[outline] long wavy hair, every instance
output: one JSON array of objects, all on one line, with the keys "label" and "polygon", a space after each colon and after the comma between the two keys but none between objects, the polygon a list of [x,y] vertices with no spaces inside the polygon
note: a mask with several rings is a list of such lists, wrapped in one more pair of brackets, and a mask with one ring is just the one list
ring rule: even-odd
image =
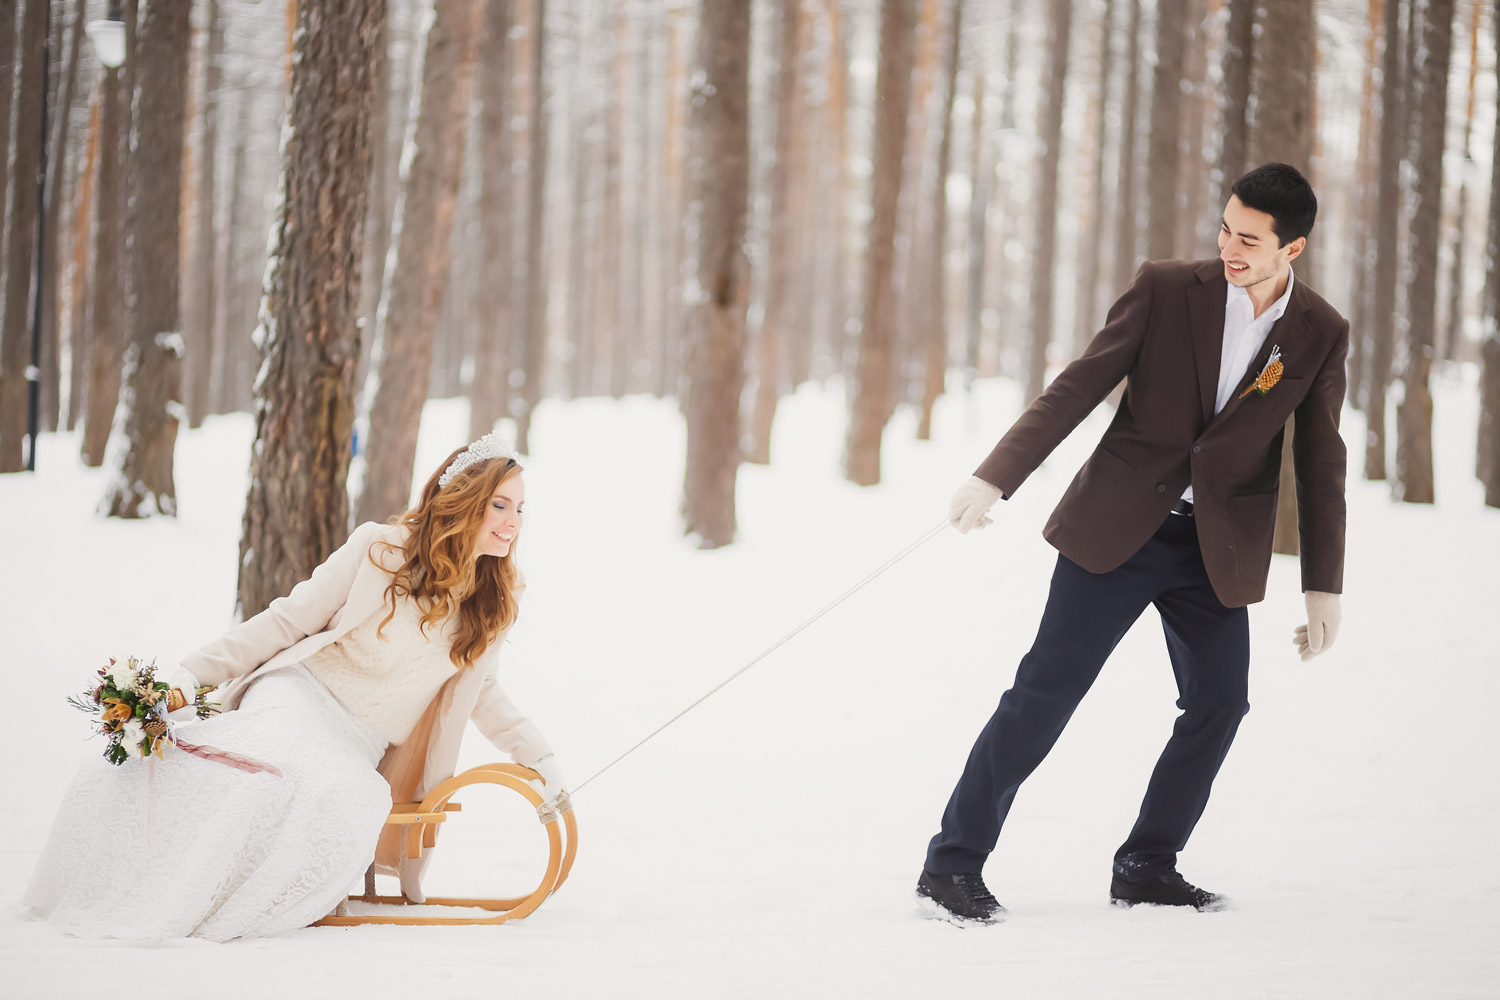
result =
[{"label": "long wavy hair", "polygon": [[[505,556],[473,556],[478,533],[492,497],[501,483],[522,470],[514,458],[486,459],[455,474],[445,488],[438,485],[442,473],[464,449],[457,449],[441,462],[424,486],[418,504],[390,522],[409,530],[404,544],[381,543],[404,557],[385,593],[391,608],[377,630],[377,635],[394,617],[399,596],[411,596],[422,613],[422,632],[456,614],[456,630],[450,650],[451,661],[462,670],[472,664],[517,617],[516,538]],[[372,548],[371,560],[381,566]]]}]

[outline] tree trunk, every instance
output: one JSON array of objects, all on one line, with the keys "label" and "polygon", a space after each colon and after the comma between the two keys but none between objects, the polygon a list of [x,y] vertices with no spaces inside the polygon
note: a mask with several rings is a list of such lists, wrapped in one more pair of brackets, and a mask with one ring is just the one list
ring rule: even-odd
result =
[{"label": "tree trunk", "polygon": [[1139,265],[1138,206],[1140,200],[1136,193],[1136,141],[1140,94],[1140,45],[1142,0],[1130,0],[1130,15],[1127,33],[1126,83],[1121,119],[1121,140],[1119,156],[1118,208],[1119,212],[1114,259],[1113,291],[1116,295],[1128,287]]},{"label": "tree trunk", "polygon": [[929,281],[931,300],[924,319],[925,327],[924,376],[921,415],[916,437],[920,440],[930,440],[933,408],[944,387],[948,356],[945,253],[947,236],[947,180],[950,169],[953,112],[957,87],[963,4],[960,0],[951,5],[949,31],[944,64],[945,86],[936,182],[934,189]]},{"label": "tree trunk", "polygon": [[829,40],[828,81],[830,128],[834,161],[830,168],[833,188],[829,196],[828,275],[824,293],[828,309],[827,336],[831,373],[846,375],[851,371],[848,360],[852,356],[849,275],[848,201],[851,184],[848,114],[849,61],[847,20],[841,13],[839,0],[825,0]]},{"label": "tree trunk", "polygon": [[1452,240],[1451,267],[1448,285],[1448,303],[1440,340],[1433,350],[1437,357],[1451,361],[1458,357],[1463,335],[1466,289],[1466,273],[1470,263],[1467,258],[1467,234],[1469,227],[1470,177],[1474,164],[1471,145],[1476,102],[1482,3],[1474,0],[1468,34],[1469,42],[1467,83],[1464,122],[1461,150],[1463,159]]},{"label": "tree trunk", "polygon": [[676,6],[668,15],[667,38],[668,55],[664,100],[664,186],[661,225],[665,279],[661,288],[661,336],[658,347],[656,395],[661,398],[677,390],[684,353],[684,334],[683,273],[687,257],[686,228],[680,220],[685,213],[686,197],[684,175],[684,117],[686,112],[684,40],[687,30],[685,9]]},{"label": "tree trunk", "polygon": [[[1285,162],[1307,173],[1312,158],[1314,138],[1314,47],[1316,28],[1313,0],[1286,0],[1260,18],[1262,30],[1255,46],[1253,80],[1257,111],[1250,139],[1254,163]],[[1295,431],[1293,422],[1289,421],[1283,443],[1276,528],[1273,543],[1274,552],[1294,555],[1299,552],[1296,487],[1292,448]],[[1307,280],[1309,254],[1305,251],[1294,266],[1303,281]]]},{"label": "tree trunk", "polygon": [[483,10],[477,0],[436,0],[425,43],[419,112],[409,127],[393,236],[396,246],[390,279],[383,294],[369,377],[364,390],[364,404],[368,417],[363,490],[356,504],[356,521],[383,521],[406,510],[409,501],[419,425],[428,392],[435,332],[449,274],[451,233],[466,140],[467,116]]},{"label": "tree trunk", "polygon": [[705,0],[700,9],[697,66],[690,105],[688,201],[694,216],[689,226],[697,233],[692,280],[698,291],[688,305],[684,393],[687,440],[682,511],[684,530],[707,549],[731,543],[736,529],[735,486],[741,452],[739,403],[744,377],[746,311],[749,299],[750,269],[745,249],[749,191],[749,139],[748,104],[751,21],[749,6],[737,0]]},{"label": "tree trunk", "polygon": [[130,208],[133,311],[130,342],[124,356],[121,401],[111,434],[112,476],[102,505],[109,516],[131,518],[177,514],[172,458],[182,406],[180,399],[182,340],[180,325],[179,227],[189,50],[191,46],[190,4],[148,4],[139,24],[139,59],[150,71],[139,74],[138,110],[131,147],[136,189]]},{"label": "tree trunk", "polygon": [[218,244],[214,222],[218,102],[222,76],[223,33],[219,0],[206,0],[206,14],[202,96],[194,247],[189,266],[190,276],[187,300],[186,346],[187,350],[185,381],[189,427],[198,428],[208,411],[212,365],[213,325],[215,314],[215,256]]},{"label": "tree trunk", "polygon": [[1352,220],[1354,268],[1348,393],[1352,405],[1363,411],[1368,405],[1368,378],[1375,250],[1373,237],[1376,196],[1374,178],[1379,146],[1375,110],[1378,48],[1384,0],[1371,0],[1366,25],[1364,80],[1362,84],[1359,142],[1356,175],[1356,197]]},{"label": "tree trunk", "polygon": [[1158,0],[1156,32],[1157,61],[1154,74],[1149,145],[1147,190],[1148,198],[1147,259],[1171,258],[1176,255],[1175,240],[1179,210],[1181,117],[1181,87],[1184,71],[1184,34],[1187,15],[1187,0]]},{"label": "tree trunk", "polygon": [[239,91],[233,151],[230,160],[227,187],[227,217],[225,221],[225,247],[220,264],[217,312],[213,326],[215,340],[211,348],[210,410],[214,413],[227,413],[236,411],[241,390],[241,354],[254,324],[247,324],[242,280],[240,274],[247,234],[247,168],[251,97],[248,85],[241,84]]},{"label": "tree trunk", "polygon": [[1222,188],[1221,201],[1227,204],[1232,184],[1247,171],[1248,163],[1248,127],[1247,112],[1249,103],[1253,61],[1255,0],[1227,0],[1229,18],[1226,32],[1221,105],[1223,119],[1220,164]]},{"label": "tree trunk", "polygon": [[283,144],[278,217],[274,225],[259,340],[265,360],[257,386],[256,428],[240,550],[238,605],[243,617],[254,615],[303,579],[348,537],[349,525],[346,481],[351,452],[356,368],[360,357],[358,308],[371,153],[370,121],[377,68],[376,42],[386,15],[386,0],[302,0],[299,7],[286,139]]},{"label": "tree trunk", "polygon": [[1039,120],[1043,147],[1036,200],[1031,328],[1025,395],[1027,403],[1042,394],[1045,383],[1046,356],[1052,333],[1055,278],[1054,272],[1057,223],[1057,205],[1061,156],[1062,123],[1073,0],[1054,0],[1048,7],[1047,87]]},{"label": "tree trunk", "polygon": [[786,374],[786,353],[794,338],[806,332],[788,330],[795,273],[802,265],[796,254],[796,229],[803,213],[800,196],[801,149],[800,32],[799,0],[779,0],[777,24],[778,46],[775,148],[770,173],[770,196],[766,288],[759,334],[756,387],[746,460],[754,464],[770,464],[770,433]]},{"label": "tree trunk", "polygon": [[541,400],[546,367],[547,312],[545,210],[548,123],[544,115],[546,99],[545,51],[547,38],[545,30],[546,0],[534,0],[532,35],[532,58],[529,87],[530,107],[528,118],[530,124],[527,183],[526,257],[520,262],[524,277],[525,302],[523,314],[521,404],[517,417],[517,449],[529,455],[529,434],[534,410]]},{"label": "tree trunk", "polygon": [[102,74],[98,173],[94,231],[93,276],[90,286],[90,315],[89,386],[81,451],[85,465],[96,468],[102,464],[120,390],[120,363],[126,335],[125,285],[122,270],[123,245],[122,212],[125,202],[124,179],[120,161],[122,104],[128,100],[120,69],[104,69]]},{"label": "tree trunk", "polygon": [[606,42],[598,48],[604,66],[605,100],[602,112],[604,145],[602,214],[598,231],[597,305],[594,333],[604,337],[602,356],[608,359],[607,393],[616,400],[624,396],[627,370],[628,335],[621,324],[623,213],[622,198],[622,134],[623,100],[620,61],[623,48],[624,17],[617,6],[604,19]]},{"label": "tree trunk", "polygon": [[74,431],[85,410],[88,364],[92,336],[87,303],[91,264],[90,245],[94,195],[99,159],[100,120],[103,90],[101,85],[91,100],[84,161],[75,182],[76,198],[72,211],[71,268],[69,293],[68,334],[70,349],[70,380],[66,424],[68,431]]},{"label": "tree trunk", "polygon": [[901,191],[915,42],[915,0],[882,0],[875,119],[875,132],[870,220],[867,237],[858,365],[846,449],[846,478],[859,485],[876,485],[881,479],[881,438],[890,413],[893,374],[892,329],[895,299],[892,277],[895,249],[895,219]]},{"label": "tree trunk", "polygon": [[985,64],[981,56],[971,60],[974,86],[971,140],[970,197],[967,220],[964,387],[967,392],[980,372],[985,295],[984,282],[987,251],[987,215],[994,171],[989,144],[990,131],[985,115]]},{"label": "tree trunk", "polygon": [[1368,480],[1386,479],[1386,400],[1393,364],[1398,254],[1398,222],[1401,212],[1400,170],[1402,155],[1401,105],[1403,92],[1401,31],[1402,9],[1409,0],[1386,0],[1383,39],[1380,138],[1380,150],[1377,181],[1377,229],[1375,239],[1376,254],[1368,384],[1366,452],[1364,470]]},{"label": "tree trunk", "polygon": [[[50,151],[47,167],[47,200],[44,210],[44,286],[42,292],[42,361],[40,407],[40,427],[43,432],[56,431],[61,410],[61,353],[60,296],[62,272],[60,234],[64,232],[65,210],[71,203],[69,159],[71,117],[75,98],[86,4],[79,2],[73,5],[72,19],[67,28],[68,41],[65,71],[52,108]],[[56,19],[55,53],[60,54],[64,23],[61,17]],[[76,368],[79,359],[72,357],[69,363]]]},{"label": "tree trunk", "polygon": [[[1500,508],[1500,101],[1497,101],[1493,143],[1486,261],[1482,311],[1484,331],[1481,341],[1480,414],[1478,431],[1476,472],[1484,488],[1484,503],[1489,506]],[[1491,18],[1495,34],[1493,51],[1500,51],[1500,9]]]},{"label": "tree trunk", "polygon": [[10,185],[10,153],[12,146],[11,118],[14,94],[16,42],[18,11],[18,0],[0,0],[0,148],[4,153],[0,155],[0,278],[3,278],[4,249],[9,243],[9,227],[3,224]]},{"label": "tree trunk", "polygon": [[[27,467],[22,444],[28,433],[28,400],[32,380],[40,374],[28,375],[32,361],[32,284],[39,220],[38,179],[45,137],[41,133],[42,104],[45,98],[44,65],[47,55],[47,3],[27,2],[21,21],[18,41],[20,65],[16,98],[14,158],[7,226],[3,327],[0,331],[0,473],[22,471]],[[28,442],[34,453],[36,441]]]},{"label": "tree trunk", "polygon": [[1411,274],[1408,296],[1409,322],[1403,397],[1397,411],[1397,498],[1414,503],[1434,502],[1432,435],[1432,399],[1429,380],[1435,342],[1437,269],[1440,250],[1440,221],[1442,213],[1442,166],[1445,143],[1448,84],[1454,0],[1427,0],[1422,21],[1422,45],[1414,70],[1419,120],[1415,129],[1413,201],[1409,215]]},{"label": "tree trunk", "polygon": [[570,394],[575,398],[592,394],[594,390],[594,346],[597,336],[592,308],[598,246],[593,237],[597,212],[592,196],[594,185],[592,136],[599,111],[591,101],[593,95],[589,11],[584,9],[578,13],[576,60],[573,70],[573,134],[571,138],[571,190],[567,264],[569,294],[565,303],[568,340],[572,351],[569,372]]},{"label": "tree trunk", "polygon": [[478,68],[477,95],[481,104],[479,130],[481,172],[479,208],[481,252],[477,307],[480,335],[470,393],[470,440],[476,440],[490,431],[506,413],[508,398],[508,342],[515,323],[512,308],[513,258],[513,230],[511,204],[512,152],[510,120],[512,62],[509,56],[508,39],[514,16],[511,3],[488,3],[486,7]]},{"label": "tree trunk", "polygon": [[[1112,92],[1111,80],[1113,47],[1112,40],[1115,0],[1105,0],[1100,35],[1100,53],[1098,61],[1098,113],[1095,126],[1092,166],[1093,183],[1086,225],[1080,249],[1083,261],[1078,273],[1075,320],[1071,356],[1078,357],[1098,328],[1099,266],[1106,224],[1106,201],[1105,178],[1109,172],[1105,163],[1109,115],[1108,95]],[[1133,197],[1130,192],[1122,192],[1120,197]]]}]

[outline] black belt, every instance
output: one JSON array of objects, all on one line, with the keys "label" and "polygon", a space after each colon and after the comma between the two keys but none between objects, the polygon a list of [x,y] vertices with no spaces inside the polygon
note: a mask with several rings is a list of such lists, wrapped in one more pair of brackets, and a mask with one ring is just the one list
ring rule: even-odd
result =
[{"label": "black belt", "polygon": [[1171,509],[1171,513],[1185,516],[1192,517],[1194,504],[1190,501],[1179,499]]}]

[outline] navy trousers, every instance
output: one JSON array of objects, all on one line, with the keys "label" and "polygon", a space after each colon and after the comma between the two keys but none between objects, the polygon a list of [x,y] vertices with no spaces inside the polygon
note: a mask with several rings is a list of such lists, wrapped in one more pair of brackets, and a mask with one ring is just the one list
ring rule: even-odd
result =
[{"label": "navy trousers", "polygon": [[1122,566],[1106,574],[1092,574],[1060,555],[1035,643],[1018,666],[1016,680],[979,736],[943,815],[941,830],[930,842],[925,868],[935,873],[979,873],[994,847],[1018,788],[1050,751],[1114,647],[1149,604],[1160,613],[1179,694],[1180,715],[1151,777],[1136,825],[1115,856],[1116,871],[1131,878],[1149,878],[1172,867],[1206,806],[1210,788],[1246,711],[1249,656],[1248,616],[1245,608],[1227,608],[1217,599],[1203,566],[1192,516],[1169,515],[1150,540]]}]

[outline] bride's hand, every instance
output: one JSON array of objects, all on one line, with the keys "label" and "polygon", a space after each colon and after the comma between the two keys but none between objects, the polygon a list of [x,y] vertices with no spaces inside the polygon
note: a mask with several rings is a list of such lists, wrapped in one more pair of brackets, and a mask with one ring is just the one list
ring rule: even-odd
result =
[{"label": "bride's hand", "polygon": [[562,771],[553,754],[549,754],[532,763],[531,768],[538,773],[542,780],[543,787],[538,788],[547,803],[555,802],[558,797],[567,790],[567,783]]}]

